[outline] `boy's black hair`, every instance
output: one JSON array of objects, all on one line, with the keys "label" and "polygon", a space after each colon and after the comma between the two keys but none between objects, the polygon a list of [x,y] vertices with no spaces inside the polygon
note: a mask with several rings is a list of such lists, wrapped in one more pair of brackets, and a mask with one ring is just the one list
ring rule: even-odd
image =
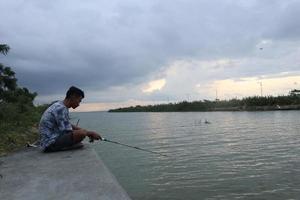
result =
[{"label": "boy's black hair", "polygon": [[82,96],[80,97],[84,98],[84,92],[80,89],[74,86],[71,86],[68,91],[67,90],[66,97],[67,99],[74,95],[77,96]]}]

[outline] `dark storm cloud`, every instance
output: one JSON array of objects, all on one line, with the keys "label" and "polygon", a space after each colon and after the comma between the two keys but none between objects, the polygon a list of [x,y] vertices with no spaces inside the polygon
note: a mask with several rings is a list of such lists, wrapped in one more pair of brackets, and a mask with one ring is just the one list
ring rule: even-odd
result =
[{"label": "dark storm cloud", "polygon": [[299,1],[295,1],[291,0],[293,1],[283,1],[280,3],[275,4],[276,6],[275,10],[276,9],[279,14],[274,13],[274,11],[269,10],[266,14],[272,15],[273,20],[270,24],[266,24],[267,28],[269,29],[265,31],[264,36],[270,38],[278,40],[285,40],[283,39],[290,40],[299,39],[300,37],[300,21],[298,20],[300,17],[300,3]]},{"label": "dark storm cloud", "polygon": [[[294,38],[298,36],[299,28],[298,20],[300,4],[295,1],[242,1],[218,0],[203,1],[191,0],[143,1],[139,0],[123,1],[39,1],[35,0],[19,1],[7,1],[0,1],[1,8],[5,8],[0,14],[0,32],[1,42],[11,45],[11,51],[6,58],[1,58],[5,64],[13,66],[21,84],[41,94],[52,94],[64,92],[69,85],[77,85],[87,89],[104,90],[112,86],[144,82],[152,74],[160,70],[173,60],[188,58],[207,60],[227,57],[238,58],[253,56],[253,50],[260,41],[266,39]],[[250,69],[246,67],[239,70],[243,76],[257,73],[260,67]],[[269,68],[264,68],[264,72],[280,71]]]}]

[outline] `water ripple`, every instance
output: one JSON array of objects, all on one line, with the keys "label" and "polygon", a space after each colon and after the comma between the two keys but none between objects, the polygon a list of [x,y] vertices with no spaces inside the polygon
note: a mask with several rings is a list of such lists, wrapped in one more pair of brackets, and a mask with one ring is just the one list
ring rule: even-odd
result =
[{"label": "water ripple", "polygon": [[[166,157],[108,144],[103,144],[95,146],[100,155],[133,199],[215,199],[297,199],[300,195],[300,131],[299,111],[288,111],[284,112],[227,112],[205,113],[142,113],[110,114],[106,113],[96,114],[86,114],[79,116],[82,122],[88,121],[88,127],[109,134],[104,136],[121,142],[163,153],[170,157]],[[198,123],[207,118],[212,124]]]}]

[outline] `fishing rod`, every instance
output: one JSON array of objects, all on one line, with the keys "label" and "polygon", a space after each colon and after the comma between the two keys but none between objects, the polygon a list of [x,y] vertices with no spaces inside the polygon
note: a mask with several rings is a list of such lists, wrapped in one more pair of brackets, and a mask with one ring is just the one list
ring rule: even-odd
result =
[{"label": "fishing rod", "polygon": [[124,146],[131,148],[132,148],[143,151],[155,154],[158,154],[162,156],[169,157],[169,156],[163,154],[158,152],[156,152],[149,150],[138,147],[125,144],[115,141],[109,140],[105,138],[101,137],[101,141],[109,142],[112,143]]},{"label": "fishing rod", "polygon": [[[158,152],[156,152],[149,150],[138,147],[125,144],[115,141],[110,140],[102,137],[100,137],[100,140],[103,141],[111,143],[120,145],[125,146],[131,148],[132,148],[143,151],[148,152],[153,154],[157,154],[162,156],[169,157],[169,156],[163,154]],[[78,125],[80,120],[79,118],[76,124],[77,127]],[[94,141],[90,139],[90,142]]]}]

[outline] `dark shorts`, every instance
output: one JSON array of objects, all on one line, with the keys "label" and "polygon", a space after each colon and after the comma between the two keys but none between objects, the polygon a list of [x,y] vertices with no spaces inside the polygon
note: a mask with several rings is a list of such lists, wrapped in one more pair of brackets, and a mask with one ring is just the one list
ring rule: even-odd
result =
[{"label": "dark shorts", "polygon": [[74,145],[73,138],[73,134],[74,133],[70,132],[62,135],[57,138],[54,143],[50,144],[49,146],[44,149],[44,152],[52,152],[64,150],[66,148],[70,147]]}]

